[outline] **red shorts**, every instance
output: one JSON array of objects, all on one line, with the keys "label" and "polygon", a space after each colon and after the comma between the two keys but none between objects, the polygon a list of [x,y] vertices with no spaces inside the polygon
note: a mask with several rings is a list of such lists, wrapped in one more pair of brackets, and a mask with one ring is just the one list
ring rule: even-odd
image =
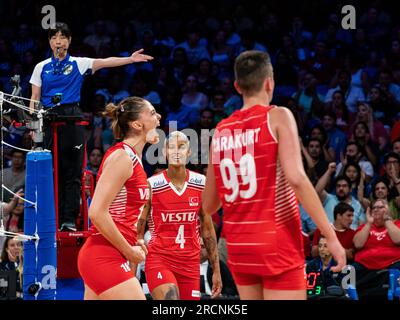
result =
[{"label": "red shorts", "polygon": [[78,260],[78,267],[80,274],[83,279],[84,283],[98,295],[113,287],[130,279],[135,278],[129,266],[127,259],[112,245],[101,235],[91,235],[86,241],[79,253]]},{"label": "red shorts", "polygon": [[179,290],[179,296],[181,300],[200,300],[200,277],[196,278],[190,278],[174,272],[168,269],[163,267],[164,268],[155,268],[149,270],[145,269],[146,279],[150,292],[162,284],[171,283],[175,284]]},{"label": "red shorts", "polygon": [[268,275],[260,275],[252,274],[238,273],[232,272],[233,277],[236,285],[244,286],[257,284],[262,283],[264,289],[275,290],[306,290],[306,278],[305,267],[301,265],[301,267],[290,270],[277,275],[270,276]]}]

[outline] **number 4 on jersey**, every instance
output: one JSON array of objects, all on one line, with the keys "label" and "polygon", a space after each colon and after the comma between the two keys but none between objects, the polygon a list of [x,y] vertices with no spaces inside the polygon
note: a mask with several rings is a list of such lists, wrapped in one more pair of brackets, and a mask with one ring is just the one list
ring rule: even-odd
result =
[{"label": "number 4 on jersey", "polygon": [[179,244],[181,249],[185,248],[184,247],[184,243],[186,242],[184,238],[184,225],[180,225],[178,231],[178,233],[175,240],[175,243]]}]

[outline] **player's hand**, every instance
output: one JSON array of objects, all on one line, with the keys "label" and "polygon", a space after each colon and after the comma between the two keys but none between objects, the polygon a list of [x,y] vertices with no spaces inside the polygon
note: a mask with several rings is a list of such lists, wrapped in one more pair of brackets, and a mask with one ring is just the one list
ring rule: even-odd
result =
[{"label": "player's hand", "polygon": [[141,53],[145,50],[143,49],[139,49],[141,50],[136,51],[130,56],[132,63],[139,62],[146,62],[154,59],[153,58],[153,57],[149,55],[143,54]]},{"label": "player's hand", "polygon": [[222,281],[220,272],[214,272],[212,277],[212,281],[213,285],[212,286],[211,298],[213,299],[217,297],[221,294],[222,288]]},{"label": "player's hand", "polygon": [[137,246],[140,246],[147,256],[148,252],[148,251],[144,241],[144,239],[138,239],[136,243]]},{"label": "player's hand", "polygon": [[130,263],[137,264],[145,260],[146,255],[145,251],[140,247],[142,246],[132,246],[131,249],[127,258],[130,262]]},{"label": "player's hand", "polygon": [[327,239],[327,244],[328,248],[337,264],[336,266],[332,267],[331,266],[331,271],[334,272],[341,272],[344,267],[346,264],[346,254],[345,250],[340,243],[336,237],[333,239]]}]

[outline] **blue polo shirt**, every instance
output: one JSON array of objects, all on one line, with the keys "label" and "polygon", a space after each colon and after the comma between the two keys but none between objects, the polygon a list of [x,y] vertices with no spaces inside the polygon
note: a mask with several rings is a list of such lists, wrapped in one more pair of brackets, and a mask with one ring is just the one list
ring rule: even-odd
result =
[{"label": "blue polo shirt", "polygon": [[51,99],[57,94],[61,93],[62,97],[61,104],[65,104],[76,103],[80,101],[80,93],[83,80],[85,76],[92,73],[92,68],[94,59],[78,57],[73,57],[68,54],[62,61],[59,61],[53,57],[47,59],[41,62],[36,65],[30,80],[30,83],[41,88],[41,102],[45,108],[53,106]]}]

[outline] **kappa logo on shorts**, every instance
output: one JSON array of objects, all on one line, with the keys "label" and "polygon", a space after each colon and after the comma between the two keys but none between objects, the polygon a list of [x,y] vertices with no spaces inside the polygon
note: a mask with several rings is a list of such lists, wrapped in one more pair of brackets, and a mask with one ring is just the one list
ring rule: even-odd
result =
[{"label": "kappa logo on shorts", "polygon": [[158,272],[157,277],[159,279],[163,279],[161,272]]},{"label": "kappa logo on shorts", "polygon": [[197,197],[189,197],[189,205],[192,206],[198,206],[199,204],[199,198]]}]

